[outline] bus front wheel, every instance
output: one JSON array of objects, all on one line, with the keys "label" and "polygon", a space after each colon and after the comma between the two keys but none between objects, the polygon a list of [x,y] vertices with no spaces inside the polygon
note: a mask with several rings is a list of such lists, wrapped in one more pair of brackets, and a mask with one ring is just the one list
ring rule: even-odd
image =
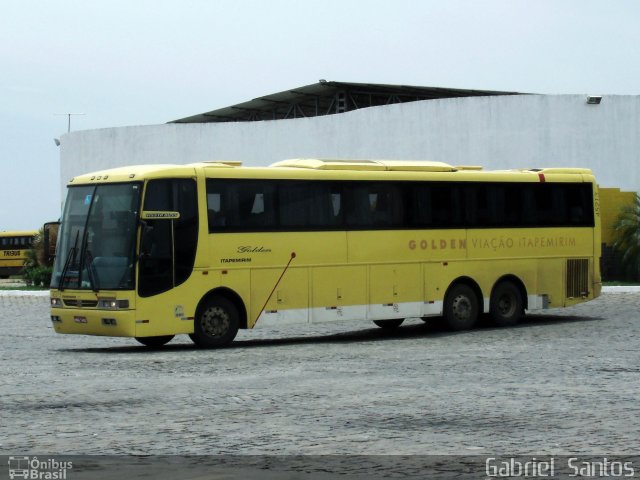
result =
[{"label": "bus front wheel", "polygon": [[517,286],[510,282],[506,281],[497,284],[490,298],[490,316],[493,323],[498,326],[511,326],[517,324],[523,312],[523,305],[521,293]]},{"label": "bus front wheel", "polygon": [[163,346],[174,338],[174,335],[168,335],[164,336],[142,337],[135,337],[136,340],[143,345],[153,348],[157,348]]},{"label": "bus front wheel", "polygon": [[446,326],[451,330],[455,331],[468,330],[474,327],[478,317],[478,300],[476,295],[472,288],[465,284],[455,284],[447,294],[444,305],[444,317]]},{"label": "bus front wheel", "polygon": [[226,298],[218,296],[214,296],[203,303],[198,310],[194,323],[194,333],[189,336],[197,346],[205,348],[218,348],[228,345],[235,337],[239,328],[239,315],[237,309],[233,303]]}]

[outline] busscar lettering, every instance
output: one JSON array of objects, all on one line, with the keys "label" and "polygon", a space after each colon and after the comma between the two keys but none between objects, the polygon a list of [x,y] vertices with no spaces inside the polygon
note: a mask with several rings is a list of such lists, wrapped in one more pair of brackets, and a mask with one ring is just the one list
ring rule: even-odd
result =
[{"label": "busscar lettering", "polygon": [[178,214],[174,212],[149,212],[144,215],[148,219],[175,219],[180,218]]}]

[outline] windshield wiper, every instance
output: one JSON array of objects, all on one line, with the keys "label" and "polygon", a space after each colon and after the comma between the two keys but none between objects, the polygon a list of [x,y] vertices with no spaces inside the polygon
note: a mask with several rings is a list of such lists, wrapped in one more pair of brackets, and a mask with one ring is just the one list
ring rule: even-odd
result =
[{"label": "windshield wiper", "polygon": [[92,268],[93,257],[90,250],[89,251],[87,242],[88,234],[88,229],[85,225],[85,229],[83,237],[79,268],[79,287],[81,286],[82,276],[82,272],[83,268],[86,268],[88,281],[89,281],[90,287],[94,292],[98,292]]},{"label": "windshield wiper", "polygon": [[97,293],[100,289],[97,287],[98,283],[96,280],[95,275],[93,264],[93,256],[90,250],[85,249],[84,258],[84,263],[86,264],[87,276],[92,290]]},{"label": "windshield wiper", "polygon": [[62,270],[58,288],[59,291],[63,291],[67,272],[71,263],[73,256],[73,260],[75,263],[75,259],[77,252],[77,244],[80,231],[77,231],[76,237],[73,245],[68,251],[66,260],[64,266]]}]

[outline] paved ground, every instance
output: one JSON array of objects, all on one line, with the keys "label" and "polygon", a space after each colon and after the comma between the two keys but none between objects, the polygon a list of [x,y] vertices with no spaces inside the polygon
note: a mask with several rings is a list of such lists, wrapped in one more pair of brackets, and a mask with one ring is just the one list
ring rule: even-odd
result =
[{"label": "paved ground", "polygon": [[531,315],[518,327],[506,329],[483,328],[465,333],[450,333],[416,319],[408,322],[391,335],[366,322],[331,324],[241,332],[232,348],[214,351],[197,350],[186,336],[176,338],[164,350],[151,351],[128,339],[55,335],[48,320],[48,297],[0,295],[0,351],[3,359],[0,365],[0,452],[7,455],[36,453],[59,454],[460,454],[637,454],[640,450],[640,321],[638,313],[640,293],[608,293],[595,301],[572,308]]}]

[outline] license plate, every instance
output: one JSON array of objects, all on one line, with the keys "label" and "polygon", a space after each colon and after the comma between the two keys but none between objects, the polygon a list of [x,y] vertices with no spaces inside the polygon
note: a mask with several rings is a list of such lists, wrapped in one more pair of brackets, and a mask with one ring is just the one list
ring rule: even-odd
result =
[{"label": "license plate", "polygon": [[81,323],[86,324],[87,322],[87,318],[82,316],[76,316],[75,315],[74,320],[76,323]]}]

